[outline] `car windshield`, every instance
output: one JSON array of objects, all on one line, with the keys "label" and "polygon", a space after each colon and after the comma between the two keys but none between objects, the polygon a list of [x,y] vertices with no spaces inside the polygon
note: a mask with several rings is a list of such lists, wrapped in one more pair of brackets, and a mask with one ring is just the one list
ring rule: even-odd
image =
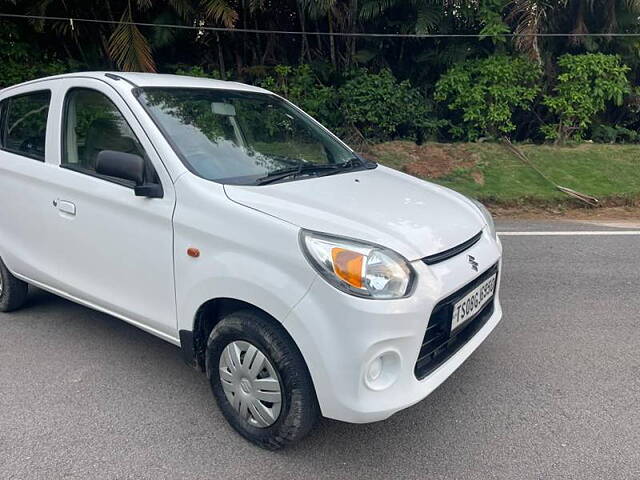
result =
[{"label": "car windshield", "polygon": [[364,163],[318,124],[285,101],[273,95],[214,89],[190,88],[144,88],[139,91],[138,98],[169,140],[180,157],[194,173],[204,178],[226,184],[260,184],[299,178],[306,174],[320,175],[353,168]]}]

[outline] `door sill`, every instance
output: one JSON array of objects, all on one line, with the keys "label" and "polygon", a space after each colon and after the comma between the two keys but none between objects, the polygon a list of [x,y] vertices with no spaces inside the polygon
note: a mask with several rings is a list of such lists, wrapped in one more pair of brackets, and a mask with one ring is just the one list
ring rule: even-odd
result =
[{"label": "door sill", "polygon": [[14,276],[32,285],[66,299],[78,304],[109,315],[124,321],[142,330],[177,346],[181,345],[179,338],[172,336],[161,331],[148,326],[138,321],[132,319],[90,302],[82,299],[58,289],[47,285],[16,273],[12,272]]}]

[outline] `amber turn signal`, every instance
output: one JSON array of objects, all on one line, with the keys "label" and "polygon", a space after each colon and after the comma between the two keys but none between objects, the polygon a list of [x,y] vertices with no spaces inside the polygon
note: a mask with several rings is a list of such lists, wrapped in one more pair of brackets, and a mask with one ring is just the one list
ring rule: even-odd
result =
[{"label": "amber turn signal", "polygon": [[334,271],[337,276],[352,286],[359,289],[363,288],[363,269],[364,255],[353,251],[337,247],[335,247],[331,251],[332,255]]},{"label": "amber turn signal", "polygon": [[187,255],[194,258],[198,258],[200,255],[200,250],[197,248],[193,247],[189,247],[187,250]]}]

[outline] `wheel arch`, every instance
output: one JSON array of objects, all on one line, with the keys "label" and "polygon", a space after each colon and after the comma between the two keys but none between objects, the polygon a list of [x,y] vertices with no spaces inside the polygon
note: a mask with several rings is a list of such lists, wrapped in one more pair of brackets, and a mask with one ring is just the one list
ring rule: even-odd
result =
[{"label": "wheel arch", "polygon": [[211,332],[215,327],[226,315],[239,310],[251,310],[260,314],[283,330],[295,346],[299,349],[295,341],[280,321],[264,309],[246,301],[229,297],[221,297],[207,300],[198,308],[194,317],[192,330],[180,330],[179,333],[182,353],[186,362],[195,368],[204,371],[205,367],[205,356],[207,341]]}]

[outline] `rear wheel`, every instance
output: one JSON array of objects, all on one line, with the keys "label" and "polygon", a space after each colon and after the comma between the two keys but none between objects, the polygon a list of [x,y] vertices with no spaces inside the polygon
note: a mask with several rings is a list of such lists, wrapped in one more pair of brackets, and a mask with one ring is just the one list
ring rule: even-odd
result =
[{"label": "rear wheel", "polygon": [[302,438],[311,430],[319,416],[319,410],[312,382],[305,363],[298,349],[282,328],[265,316],[250,310],[243,310],[227,315],[212,331],[208,342],[206,367],[209,380],[218,405],[228,422],[244,437],[260,447],[273,450],[281,448]]},{"label": "rear wheel", "polygon": [[9,312],[18,309],[24,304],[28,291],[28,285],[11,274],[0,258],[0,312]]}]

